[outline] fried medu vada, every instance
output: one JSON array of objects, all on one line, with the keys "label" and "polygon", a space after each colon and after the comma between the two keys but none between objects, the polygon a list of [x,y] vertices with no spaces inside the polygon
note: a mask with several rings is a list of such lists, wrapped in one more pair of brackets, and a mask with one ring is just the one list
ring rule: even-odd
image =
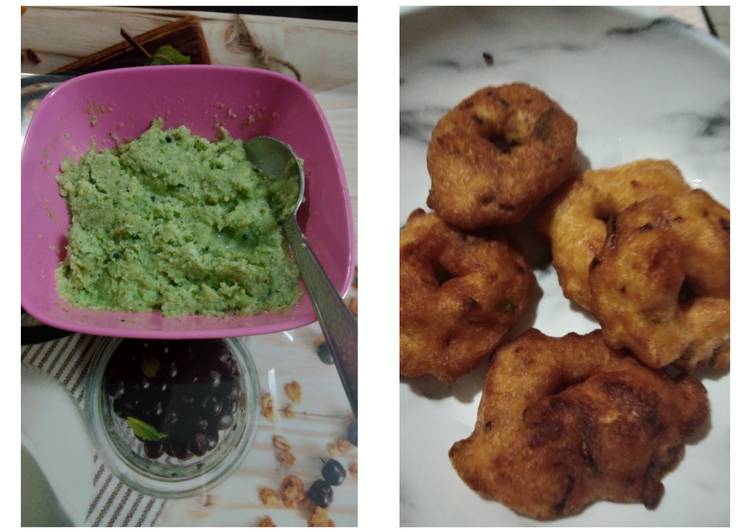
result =
[{"label": "fried medu vada", "polygon": [[589,283],[589,266],[605,241],[607,220],[633,203],[658,194],[673,195],[691,191],[678,168],[668,160],[640,160],[612,168],[586,171],[580,179],[573,181],[557,194],[545,209],[537,225],[550,239],[553,263],[565,296],[586,310],[592,311],[592,301]]},{"label": "fried medu vada", "polygon": [[427,204],[446,222],[462,229],[472,229],[486,226],[518,223],[543,198],[572,176],[575,165],[577,123],[559,105],[542,92],[526,84],[515,83],[480,90],[460,103],[440,119],[433,131],[428,150],[427,163],[432,182]]},{"label": "fried medu vada", "polygon": [[473,490],[499,501],[518,513],[538,519],[548,519],[577,514],[593,501],[640,502],[652,509],[659,503],[664,489],[660,479],[679,462],[687,437],[704,423],[708,415],[707,392],[697,379],[687,375],[674,381],[663,372],[647,368],[631,357],[606,347],[599,330],[583,336],[572,333],[560,338],[550,338],[535,329],[498,349],[488,372],[474,430],[470,437],[454,444],[448,454],[458,474]]},{"label": "fried medu vada", "polygon": [[593,262],[589,273],[595,313],[602,327],[605,340],[614,348],[628,348],[645,364],[651,367],[662,367],[672,363],[685,369],[691,369],[700,364],[719,369],[729,367],[730,279],[730,212],[701,189],[673,197],[657,196],[632,205],[615,218],[604,246]]},{"label": "fried medu vada", "polygon": [[503,240],[464,234],[448,226],[434,213],[426,213],[419,209],[411,214],[400,236],[400,374],[405,377],[430,375],[447,384],[475,367],[480,360],[494,349],[525,309],[534,278],[523,257]]}]

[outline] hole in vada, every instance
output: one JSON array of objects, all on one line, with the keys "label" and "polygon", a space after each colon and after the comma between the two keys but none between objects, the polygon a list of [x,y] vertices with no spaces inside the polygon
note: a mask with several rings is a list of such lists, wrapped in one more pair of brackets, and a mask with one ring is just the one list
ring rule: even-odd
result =
[{"label": "hole in vada", "polygon": [[548,389],[548,393],[545,395],[551,396],[559,394],[564,391],[568,388],[574,386],[584,383],[588,377],[586,376],[580,376],[577,378],[569,378],[567,379],[562,376],[559,376],[558,379],[551,383],[551,387]]},{"label": "hole in vada", "polygon": [[697,297],[698,295],[692,284],[687,278],[682,284],[679,291],[678,298],[679,305],[684,308],[690,306]]},{"label": "hole in vada", "polygon": [[481,204],[486,206],[490,204],[494,201],[495,197],[495,193],[489,191],[484,193],[480,196],[480,202]]},{"label": "hole in vada", "polygon": [[615,246],[616,240],[616,235],[617,217],[614,215],[610,215],[605,222],[606,224],[606,241],[607,245],[611,247]]},{"label": "hole in vada", "polygon": [[563,512],[571,494],[572,494],[575,483],[575,477],[570,474],[566,474],[565,482],[562,496],[559,502],[554,505],[553,510],[556,515],[561,515]]},{"label": "hole in vada", "polygon": [[436,280],[439,286],[442,286],[446,282],[450,280],[453,276],[443,265],[436,261],[433,265],[433,272]]},{"label": "hole in vada", "polygon": [[501,133],[502,134],[493,134],[488,137],[487,136],[487,140],[503,153],[506,154],[510,153],[519,143],[512,140],[507,139],[505,135]]},{"label": "hole in vada", "polygon": [[607,224],[609,223],[610,219],[615,217],[617,214],[617,210],[601,204],[596,204],[593,215],[595,218]]}]

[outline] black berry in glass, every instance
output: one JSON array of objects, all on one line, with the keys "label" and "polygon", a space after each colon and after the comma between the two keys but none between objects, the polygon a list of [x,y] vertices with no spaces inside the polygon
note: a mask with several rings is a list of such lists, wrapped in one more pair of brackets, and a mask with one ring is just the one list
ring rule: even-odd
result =
[{"label": "black berry in glass", "polygon": [[121,379],[113,379],[106,382],[105,387],[107,394],[114,399],[117,399],[123,396],[125,392],[125,382]]},{"label": "black berry in glass", "polygon": [[163,455],[165,450],[162,441],[147,441],[143,443],[146,456],[153,459],[157,459]]},{"label": "black berry in glass", "polygon": [[190,444],[190,450],[194,455],[198,456],[202,456],[207,452],[208,448],[208,438],[204,432],[197,432],[191,437]]},{"label": "black berry in glass", "polygon": [[225,430],[231,427],[234,421],[233,415],[229,414],[223,414],[218,420],[217,424],[217,428],[221,430]]},{"label": "black berry in glass", "polygon": [[189,447],[187,442],[183,441],[170,441],[169,447],[171,451],[173,456],[178,459],[183,460],[187,459],[190,455]]},{"label": "black berry in glass", "polygon": [[218,436],[217,432],[213,431],[214,432],[211,431],[206,433],[207,441],[207,447],[209,451],[215,449],[218,443]]}]

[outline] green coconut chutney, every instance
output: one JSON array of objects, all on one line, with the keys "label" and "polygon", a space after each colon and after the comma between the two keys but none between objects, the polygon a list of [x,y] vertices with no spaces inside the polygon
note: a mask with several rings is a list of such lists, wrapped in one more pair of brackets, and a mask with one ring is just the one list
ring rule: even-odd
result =
[{"label": "green coconut chutney", "polygon": [[196,314],[221,315],[233,313],[247,314],[284,309],[299,299],[301,292],[296,265],[290,257],[283,236],[270,204],[281,191],[247,161],[242,142],[225,136],[215,143],[194,135],[185,127],[162,131],[162,121],[158,118],[141,137],[112,149],[98,152],[93,148],[77,162],[65,160],[58,178],[60,192],[67,203],[71,219],[66,256],[56,273],[59,294],[78,307],[127,311],[158,310],[169,316]]}]

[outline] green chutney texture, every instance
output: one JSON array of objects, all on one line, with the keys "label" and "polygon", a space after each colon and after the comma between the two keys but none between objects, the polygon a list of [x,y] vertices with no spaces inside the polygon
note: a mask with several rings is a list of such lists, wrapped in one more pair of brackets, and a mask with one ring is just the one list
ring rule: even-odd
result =
[{"label": "green chutney texture", "polygon": [[287,246],[269,201],[276,192],[266,176],[252,166],[246,158],[242,142],[225,136],[215,143],[194,135],[185,127],[162,131],[162,119],[156,119],[144,134],[130,142],[99,153],[93,148],[77,162],[65,160],[58,178],[60,193],[67,203],[71,222],[65,259],[57,270],[58,293],[76,307],[129,311],[158,310],[169,316],[197,314],[215,315],[248,314],[285,309],[297,301],[302,294],[297,267],[287,252]]}]

